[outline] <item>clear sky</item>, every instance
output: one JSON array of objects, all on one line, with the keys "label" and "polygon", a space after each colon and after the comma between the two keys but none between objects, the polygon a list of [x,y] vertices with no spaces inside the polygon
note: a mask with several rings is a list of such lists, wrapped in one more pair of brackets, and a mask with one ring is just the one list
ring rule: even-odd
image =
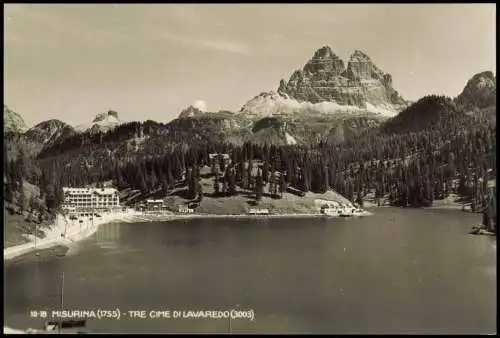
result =
[{"label": "clear sky", "polygon": [[434,93],[457,96],[474,73],[486,70],[496,71],[495,4],[259,4],[119,4],[9,4],[4,6],[4,103],[23,116],[29,126],[50,118],[58,118],[73,125],[90,122],[97,113],[111,109],[117,111],[123,120],[139,120],[152,119],[163,123],[177,116],[181,110],[196,101],[204,101],[209,111],[224,109],[236,111],[247,101],[261,92],[277,89],[281,78],[289,78],[293,71],[302,67],[318,48],[328,44],[345,63],[355,48],[366,52],[376,65],[393,76],[393,85],[405,99],[415,100],[424,95]]}]

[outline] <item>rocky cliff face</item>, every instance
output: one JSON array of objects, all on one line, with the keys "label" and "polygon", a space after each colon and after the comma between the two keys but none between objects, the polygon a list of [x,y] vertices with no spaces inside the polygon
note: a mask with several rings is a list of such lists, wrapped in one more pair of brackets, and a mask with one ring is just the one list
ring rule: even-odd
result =
[{"label": "rocky cliff face", "polygon": [[330,47],[326,46],[319,49],[301,70],[295,71],[287,83],[282,79],[277,93],[286,95],[299,101],[305,101],[313,103],[325,102],[333,102],[343,105],[355,106],[361,108],[367,108],[367,103],[372,105],[398,108],[406,103],[392,86],[392,76],[378,68],[366,54],[359,50],[354,51],[349,60],[346,69],[342,60],[334,54]]},{"label": "rocky cliff face", "polygon": [[341,59],[328,46],[324,46],[315,52],[313,56],[301,70],[297,70],[293,73],[288,81],[281,80],[277,93],[273,92],[259,94],[248,102],[241,108],[240,113],[257,116],[265,116],[295,113],[317,113],[368,112],[390,116],[393,116],[406,107],[407,103],[393,87],[392,76],[378,68],[366,54],[358,50],[351,55],[346,67]]},{"label": "rocky cliff face", "polygon": [[473,76],[467,83],[461,94],[459,94],[455,100],[456,103],[466,110],[480,109],[489,107],[496,106],[496,78],[491,71],[484,71],[486,72],[479,73]]},{"label": "rocky cliff face", "polygon": [[18,114],[9,108],[7,107],[9,106],[4,105],[4,133],[10,132],[14,132],[21,133],[25,131],[26,131],[27,127],[25,122],[23,118]]},{"label": "rocky cliff face", "polygon": [[52,119],[47,121],[44,121],[29,129],[25,134],[30,140],[40,143],[43,145],[48,145],[54,143],[57,139],[62,138],[70,137],[76,133],[75,129],[68,124],[56,119]]}]

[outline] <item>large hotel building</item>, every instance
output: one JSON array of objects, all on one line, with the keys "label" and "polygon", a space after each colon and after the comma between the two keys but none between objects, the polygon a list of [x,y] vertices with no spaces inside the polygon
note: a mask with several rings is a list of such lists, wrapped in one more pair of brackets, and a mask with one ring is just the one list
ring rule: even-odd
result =
[{"label": "large hotel building", "polygon": [[70,211],[88,211],[97,210],[103,211],[120,208],[118,192],[115,188],[70,188],[64,187],[63,189],[64,197],[63,208]]}]

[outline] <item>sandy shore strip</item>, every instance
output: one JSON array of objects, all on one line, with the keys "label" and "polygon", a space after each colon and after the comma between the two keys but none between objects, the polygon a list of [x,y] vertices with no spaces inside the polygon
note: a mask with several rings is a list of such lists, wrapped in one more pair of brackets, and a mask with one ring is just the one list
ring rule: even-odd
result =
[{"label": "sandy shore strip", "polygon": [[[239,214],[232,215],[216,214],[160,214],[139,213],[127,216],[115,221],[120,222],[151,222],[160,221],[162,222],[179,220],[200,219],[253,219],[257,220],[274,219],[282,218],[286,219],[293,218],[343,218],[339,216],[335,217],[329,217],[319,213],[288,214],[275,214],[261,215]],[[364,212],[358,215],[349,217],[347,218],[368,216],[373,214],[370,212],[365,210]]]},{"label": "sandy shore strip", "polygon": [[[54,246],[61,245],[69,246],[70,244],[86,238],[94,234],[100,225],[118,220],[124,217],[127,214],[117,213],[111,213],[107,214],[104,214],[100,217],[94,217],[92,221],[88,218],[82,218],[83,222],[81,223],[77,220],[69,220],[61,215],[57,216],[54,226],[45,232],[46,237],[34,239],[31,235],[30,242],[10,247],[4,249],[4,261],[25,254],[34,250],[46,249]],[[60,236],[65,234],[65,236]]]},{"label": "sandy shore strip", "polygon": [[[106,223],[125,222],[129,223],[145,221],[149,222],[154,221],[168,221],[184,219],[211,219],[222,218],[245,219],[262,219],[285,218],[320,218],[325,216],[318,213],[292,214],[280,214],[258,215],[241,214],[237,215],[211,214],[155,214],[135,212],[128,212],[126,213],[115,213],[103,214],[102,217],[94,217],[93,222],[86,217],[81,224],[76,220],[70,221],[59,215],[55,225],[46,232],[46,237],[37,239],[36,241],[32,238],[30,242],[14,246],[4,249],[4,261],[25,254],[34,250],[40,250],[59,245],[68,246],[72,243],[82,240],[92,235],[97,231],[99,226]],[[367,210],[364,213],[356,216],[363,216],[372,215]],[[64,238],[60,234],[65,234]]]},{"label": "sandy shore strip", "polygon": [[[93,222],[85,217],[82,224],[77,220],[68,220],[59,214],[54,226],[46,232],[46,238],[37,238],[36,242],[32,237],[30,242],[14,246],[4,249],[4,261],[27,253],[34,250],[40,250],[59,245],[68,246],[73,243],[89,237],[95,233],[100,225],[108,223],[125,222],[130,223],[144,221],[167,221],[183,219],[212,219],[217,218],[250,219],[294,218],[317,218],[326,217],[322,214],[316,213],[292,214],[276,214],[260,215],[240,214],[236,215],[214,214],[158,214],[135,212],[128,212],[124,213],[115,213],[103,214],[102,217],[94,217]],[[372,214],[366,211],[358,216],[367,216]],[[60,236],[65,233],[64,237]]]}]

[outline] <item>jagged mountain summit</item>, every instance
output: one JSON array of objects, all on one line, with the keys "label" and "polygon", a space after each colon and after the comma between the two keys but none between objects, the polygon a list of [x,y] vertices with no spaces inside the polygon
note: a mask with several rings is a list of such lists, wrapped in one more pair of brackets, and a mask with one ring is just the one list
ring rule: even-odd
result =
[{"label": "jagged mountain summit", "polygon": [[457,97],[455,102],[467,110],[479,109],[496,106],[496,78],[492,71],[486,71],[474,75],[466,84],[462,92]]},{"label": "jagged mountain summit", "polygon": [[11,132],[23,133],[24,132],[28,129],[24,120],[20,115],[12,110],[6,105],[4,103],[4,112],[3,116],[4,120],[4,133]]},{"label": "jagged mountain summit", "polygon": [[281,80],[277,92],[261,93],[248,102],[241,108],[240,113],[259,116],[264,116],[297,113],[336,113],[340,112],[355,113],[365,112],[393,116],[406,107],[408,103],[403,99],[393,87],[392,76],[378,68],[366,54],[358,49],[351,55],[346,68],[343,62],[332,50],[329,46],[324,46],[316,51],[313,56],[301,70],[296,70],[291,76],[289,81]]},{"label": "jagged mountain summit", "polygon": [[78,132],[93,131],[108,131],[123,123],[120,119],[117,112],[110,110],[109,111],[97,114],[93,121],[89,124],[85,124],[76,126],[75,128]]},{"label": "jagged mountain summit", "polygon": [[181,112],[178,117],[181,118],[185,118],[199,116],[203,115],[205,112],[202,110],[192,105],[190,105]]},{"label": "jagged mountain summit", "polygon": [[43,145],[47,145],[53,143],[60,138],[64,138],[72,136],[76,133],[75,129],[73,127],[66,123],[56,119],[52,119],[50,120],[44,121],[29,129],[25,134],[28,138]]}]

